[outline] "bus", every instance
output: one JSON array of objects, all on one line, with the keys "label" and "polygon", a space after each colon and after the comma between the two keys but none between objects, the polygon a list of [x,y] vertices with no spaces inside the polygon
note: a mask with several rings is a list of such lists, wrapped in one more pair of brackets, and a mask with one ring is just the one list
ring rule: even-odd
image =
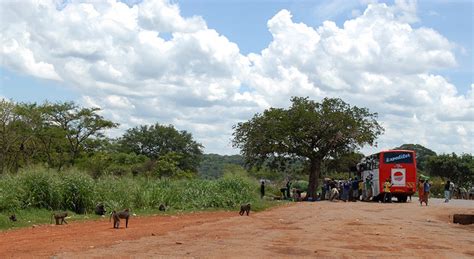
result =
[{"label": "bus", "polygon": [[409,150],[387,150],[363,158],[357,166],[357,170],[361,178],[365,183],[367,177],[372,178],[373,198],[374,201],[379,201],[383,199],[383,187],[384,183],[387,179],[391,179],[392,186],[391,189],[392,197],[396,197],[399,202],[407,202],[407,197],[413,195],[416,191],[416,177],[417,172],[416,165],[416,156],[415,151]]}]

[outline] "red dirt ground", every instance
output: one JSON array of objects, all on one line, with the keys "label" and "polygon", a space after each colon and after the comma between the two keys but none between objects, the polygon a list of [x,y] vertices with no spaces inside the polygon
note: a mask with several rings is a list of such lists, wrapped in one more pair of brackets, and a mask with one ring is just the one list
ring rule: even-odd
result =
[{"label": "red dirt ground", "polygon": [[82,223],[76,222],[61,226],[43,225],[38,227],[9,231],[0,233],[0,258],[21,257],[103,257],[107,256],[134,257],[277,257],[381,257],[474,258],[474,225],[465,226],[452,223],[452,213],[474,213],[474,202],[459,207],[448,204],[437,204],[427,207],[420,207],[415,202],[386,204],[368,203],[319,202],[309,203],[305,202],[286,205],[241,217],[237,212],[208,212],[171,216],[132,217],[129,223],[129,228],[114,229],[107,219]]}]

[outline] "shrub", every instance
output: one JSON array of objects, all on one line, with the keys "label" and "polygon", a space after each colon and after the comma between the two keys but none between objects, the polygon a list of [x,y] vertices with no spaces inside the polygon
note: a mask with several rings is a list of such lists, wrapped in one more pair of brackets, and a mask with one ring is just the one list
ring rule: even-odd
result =
[{"label": "shrub", "polygon": [[18,182],[18,178],[13,177],[10,175],[2,175],[0,178],[0,211],[14,211],[20,208],[22,204],[23,191]]},{"label": "shrub", "polygon": [[300,190],[304,192],[307,192],[308,188],[308,181],[303,180],[299,180],[292,183],[291,188],[295,188]]},{"label": "shrub", "polygon": [[62,204],[64,209],[69,209],[77,213],[82,214],[88,209],[92,209],[94,205],[93,202],[93,198],[95,195],[95,184],[92,178],[88,174],[76,172],[67,172],[62,175],[62,180],[61,185],[63,193],[63,202]]},{"label": "shrub", "polygon": [[153,209],[162,204],[177,210],[200,210],[210,208],[234,208],[243,203],[250,202],[255,205],[261,203],[259,196],[259,185],[258,181],[248,178],[245,174],[237,172],[236,174],[228,173],[223,177],[217,180],[187,179],[173,180],[169,178],[158,179],[154,177],[132,176],[119,177],[112,175],[105,175],[95,179],[85,173],[72,170],[64,173],[59,173],[42,169],[35,169],[12,176],[5,175],[0,178],[0,211],[14,210],[20,208],[44,208],[48,210],[70,210],[80,214],[88,211],[92,211],[97,203],[103,203],[108,211],[127,208],[134,209]]},{"label": "shrub", "polygon": [[21,199],[23,209],[24,208],[33,207],[37,208],[54,209],[60,208],[63,195],[61,191],[59,178],[57,173],[54,173],[42,168],[37,168],[31,169],[19,173],[17,182],[22,194]]}]

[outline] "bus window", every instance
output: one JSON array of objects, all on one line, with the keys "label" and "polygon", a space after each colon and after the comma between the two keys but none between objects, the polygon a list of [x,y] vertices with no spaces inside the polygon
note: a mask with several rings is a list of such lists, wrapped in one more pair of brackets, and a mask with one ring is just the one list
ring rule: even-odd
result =
[{"label": "bus window", "polygon": [[412,153],[406,152],[386,152],[388,153],[383,153],[384,159],[383,157],[383,162],[387,164],[400,163],[409,163],[409,164],[413,163],[413,158],[414,160]]}]

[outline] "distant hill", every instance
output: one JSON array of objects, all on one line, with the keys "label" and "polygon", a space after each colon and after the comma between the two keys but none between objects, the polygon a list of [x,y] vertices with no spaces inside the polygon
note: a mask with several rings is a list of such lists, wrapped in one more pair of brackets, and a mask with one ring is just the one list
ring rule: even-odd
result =
[{"label": "distant hill", "polygon": [[221,177],[223,173],[225,165],[235,165],[244,166],[244,158],[240,155],[228,155],[208,154],[204,154],[202,161],[198,169],[199,177],[206,179],[213,179]]},{"label": "distant hill", "polygon": [[412,150],[416,152],[417,168],[418,169],[422,171],[425,171],[426,167],[426,162],[428,158],[428,157],[438,155],[434,151],[423,146],[418,144],[404,144],[399,147],[393,148],[396,149]]}]

